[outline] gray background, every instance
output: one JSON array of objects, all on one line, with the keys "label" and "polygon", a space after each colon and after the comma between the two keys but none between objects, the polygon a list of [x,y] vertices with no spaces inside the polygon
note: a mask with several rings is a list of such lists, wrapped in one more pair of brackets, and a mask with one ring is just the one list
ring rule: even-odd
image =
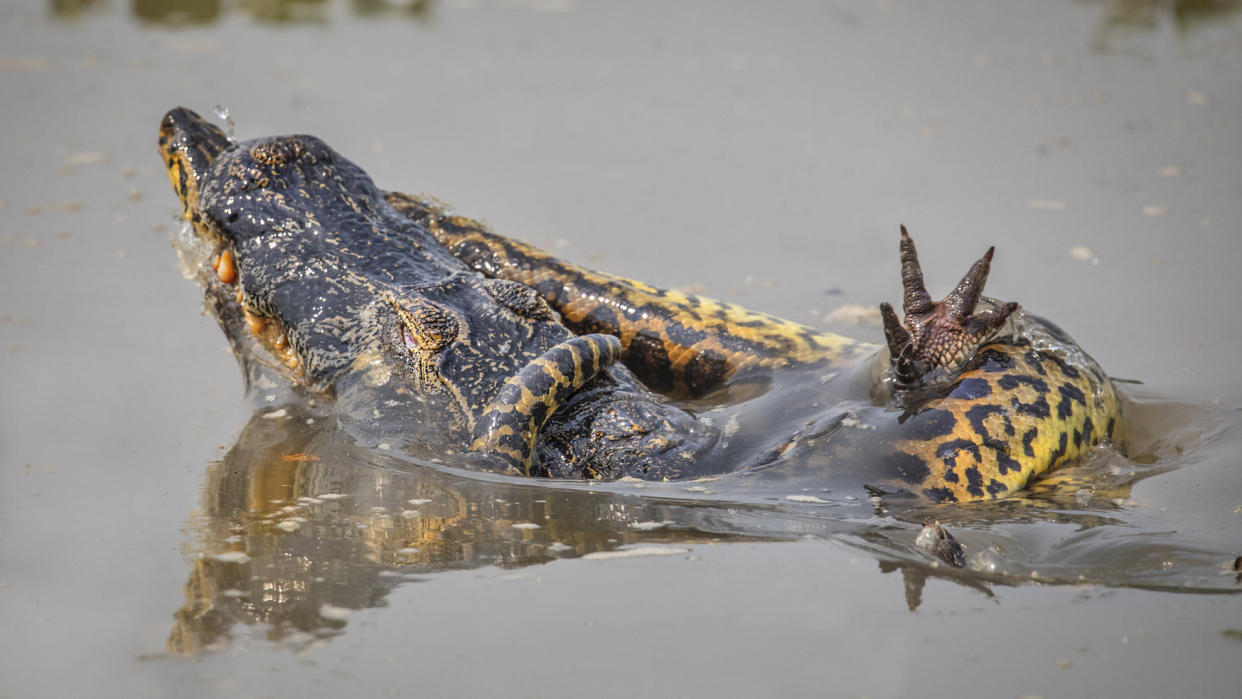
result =
[{"label": "gray background", "polygon": [[[442,2],[415,16],[396,9],[366,16],[359,5],[232,3],[203,25],[143,19],[125,3],[85,4],[79,13],[18,0],[0,12],[0,511],[0,696],[214,696],[361,695],[666,696],[670,695],[1237,696],[1240,644],[1220,631],[1242,626],[1240,598],[1087,586],[995,588],[994,596],[933,579],[917,612],[907,612],[898,576],[878,574],[870,556],[838,541],[692,546],[692,556],[556,563],[515,573],[493,568],[444,574],[394,590],[383,607],[353,613],[343,635],[299,653],[257,635],[191,662],[162,655],[173,612],[180,606],[202,473],[250,415],[234,361],[167,243],[178,211],[155,152],[156,124],[167,108],[229,106],[241,136],[312,132],[361,164],[382,187],[433,194],[502,231],[611,272],[704,293],[877,342],[878,327],[822,320],[835,307],[898,300],[895,242],[899,222],[918,238],[933,294],[940,296],[988,244],[999,247],[988,292],[1056,319],[1114,375],[1144,381],[1143,393],[1202,404],[1232,425],[1242,402],[1237,356],[1242,288],[1242,24],[1232,11],[1188,24],[1165,2],[1133,21],[1117,4],[1078,2],[875,3],[603,3],[535,2]],[[1146,482],[1176,504],[1154,527],[1174,531],[1203,519],[1218,531],[1242,532],[1237,430],[1231,429],[1191,467]]]}]

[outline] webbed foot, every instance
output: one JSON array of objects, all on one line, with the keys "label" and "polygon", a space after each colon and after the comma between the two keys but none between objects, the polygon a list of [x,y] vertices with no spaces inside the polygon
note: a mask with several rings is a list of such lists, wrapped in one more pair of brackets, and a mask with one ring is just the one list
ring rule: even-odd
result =
[{"label": "webbed foot", "polygon": [[974,313],[988,276],[994,248],[990,248],[970,269],[954,289],[942,301],[934,302],[927,291],[914,244],[903,224],[901,228],[900,254],[902,270],[904,321],[899,321],[893,307],[887,303],[880,304],[886,339],[890,352],[896,386],[901,389],[915,384],[929,372],[941,367],[953,370],[961,366],[975,351],[1019,307],[1016,302]]}]

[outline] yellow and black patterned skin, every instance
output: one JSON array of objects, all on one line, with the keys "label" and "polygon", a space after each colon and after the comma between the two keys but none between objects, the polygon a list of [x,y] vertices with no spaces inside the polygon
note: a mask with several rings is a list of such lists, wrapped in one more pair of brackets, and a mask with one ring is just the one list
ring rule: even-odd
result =
[{"label": "yellow and black patterned skin", "polygon": [[961,375],[949,385],[944,395],[927,401],[901,425],[901,435],[889,460],[901,481],[913,485],[933,500],[955,501],[996,498],[1021,489],[1033,478],[1083,456],[1088,450],[1106,440],[1121,441],[1123,436],[1118,401],[1112,385],[1093,362],[1081,354],[1079,363],[1069,362],[1061,351],[1034,349],[1028,344],[998,343],[984,346],[970,359]]},{"label": "yellow and black patterned skin", "polygon": [[691,474],[701,455],[713,447],[716,435],[683,410],[644,388],[619,364],[620,346],[615,336],[573,335],[535,291],[516,282],[481,278],[444,250],[424,229],[393,210],[364,171],[312,136],[281,136],[236,143],[196,114],[181,108],[170,111],[161,123],[159,149],[195,239],[214,253],[198,271],[209,305],[244,364],[266,363],[294,384],[316,392],[366,396],[372,404],[363,414],[401,411],[407,423],[444,436],[444,444],[458,444],[484,459],[480,466],[524,474],[570,478],[680,478]]},{"label": "yellow and black patterned skin", "polygon": [[[902,242],[906,321],[884,306],[892,398],[860,409],[848,386],[875,365],[883,349],[736,306],[582,269],[446,212],[434,201],[379,191],[361,169],[312,136],[283,136],[236,143],[192,112],[178,108],[167,114],[160,128],[160,152],[194,237],[209,253],[198,272],[209,304],[246,367],[264,363],[309,391],[335,393],[340,403],[365,413],[397,410],[408,422],[480,457],[485,468],[544,477],[684,479],[728,469],[762,468],[828,434],[864,465],[857,485],[894,486],[940,502],[999,498],[1107,439],[1122,438],[1116,395],[1100,369],[1057,328],[1006,305],[975,312],[991,252],[943,302],[930,302],[908,236]],[[779,407],[747,429],[764,435],[740,449],[732,431],[670,403],[753,380],[775,388],[762,405]]]},{"label": "yellow and black patterned skin", "polygon": [[813,366],[827,369],[836,364],[870,357],[878,349],[876,345],[821,331],[736,305],[585,269],[556,258],[523,243],[493,233],[475,220],[446,214],[436,201],[389,191],[388,201],[399,211],[424,226],[457,257],[487,276],[519,282],[538,291],[574,332],[614,334],[622,340],[624,363],[651,388],[672,395],[700,396],[749,373]]},{"label": "yellow and black patterned skin", "polygon": [[[965,352],[947,349],[934,337],[928,354],[959,362],[945,382],[894,393],[891,420],[875,437],[889,442],[871,446],[870,457],[884,464],[888,473],[875,481],[898,486],[940,502],[995,499],[1023,488],[1034,477],[1080,457],[1100,442],[1123,440],[1119,403],[1113,386],[1096,363],[1056,326],[1007,304],[965,319],[970,342],[996,335],[994,340]],[[581,268],[520,242],[498,235],[476,221],[448,214],[435,200],[389,192],[388,198],[395,208],[427,228],[453,254],[487,276],[520,282],[538,290],[572,330],[620,336],[626,365],[651,386],[695,395],[716,389],[734,378],[759,371],[821,373],[825,370],[868,361],[878,347],[732,305]],[[977,285],[965,314],[972,313],[991,259],[991,250],[958,287]],[[906,267],[907,289],[922,287],[921,272]],[[918,261],[903,229],[903,261]],[[927,300],[927,316],[943,314]]]}]

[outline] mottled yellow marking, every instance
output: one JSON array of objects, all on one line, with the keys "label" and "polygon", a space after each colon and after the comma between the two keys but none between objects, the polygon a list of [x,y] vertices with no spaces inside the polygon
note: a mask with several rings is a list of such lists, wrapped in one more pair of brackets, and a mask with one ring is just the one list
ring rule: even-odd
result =
[{"label": "mottled yellow marking", "polygon": [[[577,267],[520,242],[498,236],[479,223],[460,216],[447,217],[437,206],[391,194],[390,201],[424,222],[439,242],[464,257],[481,254],[489,275],[526,284],[539,290],[568,323],[584,331],[616,334],[627,350],[639,335],[659,343],[667,357],[669,374],[689,386],[692,380],[723,383],[739,371],[753,367],[777,369],[842,361],[872,353],[878,348],[730,304]],[[1117,420],[1113,440],[1122,441],[1119,407],[1111,384],[1090,363],[1073,362],[1080,375],[1068,377],[1054,360],[1042,361],[1036,367],[1014,346],[996,345],[993,350],[1010,355],[1015,365],[1003,372],[970,371],[961,378],[985,381],[991,390],[986,398],[942,398],[920,408],[941,410],[953,418],[948,434],[898,441],[896,450],[915,457],[928,474],[913,490],[933,489],[959,500],[989,499],[1023,487],[1031,478],[1080,456],[1107,433],[1109,420]],[[1049,387],[1044,393],[1021,381],[1004,390],[999,381],[1006,375],[1041,378]],[[1058,411],[1063,398],[1060,389],[1071,385],[1085,396],[1086,405],[1063,406],[1072,410]],[[708,355],[714,360],[705,378],[689,374],[697,359]],[[637,359],[631,368],[664,359],[654,353]],[[1041,397],[1049,409],[1046,416],[1037,415]],[[1075,431],[1082,436],[1075,446]]]},{"label": "mottled yellow marking", "polygon": [[[960,501],[991,499],[1025,487],[1029,481],[1083,455],[1106,434],[1108,420],[1119,415],[1117,397],[1110,383],[1093,380],[1082,367],[1077,378],[1068,377],[1053,361],[1043,361],[1044,376],[1024,356],[1014,353],[1014,367],[1002,372],[971,371],[961,377],[986,380],[991,389],[990,404],[1009,408],[1002,414],[994,414],[981,421],[986,434],[977,433],[967,416],[967,411],[979,405],[979,400],[947,397],[928,404],[927,408],[948,412],[955,419],[951,434],[929,439],[902,440],[896,450],[918,458],[929,468],[929,475],[913,489],[941,488]],[[1061,386],[1075,386],[1088,397],[1086,409],[1075,402],[1072,412],[1064,419],[1058,417],[1058,400],[1049,400],[1050,415],[1042,418],[1016,409],[1017,402],[1029,405],[1040,395],[1025,382],[1012,389],[1001,388],[1000,379],[1006,375],[1038,376],[1048,384],[1049,390],[1045,397],[1057,396]],[[945,464],[939,453],[941,446],[959,440],[972,444],[980,453],[977,461],[967,448],[958,449],[950,464]],[[967,471],[976,468],[982,478],[983,495],[970,492]],[[1001,453],[1018,463],[1019,469],[1000,474]],[[993,481],[1005,484],[1007,490],[993,495],[985,489]],[[1031,454],[1027,453],[1023,439],[1032,428],[1037,432],[1030,442]],[[1082,434],[1081,443],[1075,446],[1072,437],[1075,430]],[[1113,440],[1120,443],[1124,438],[1117,427],[1114,431]],[[1063,434],[1066,438],[1065,450],[1058,454]],[[1005,428],[1006,417],[1013,430],[1011,436]],[[1085,429],[1088,418],[1093,425],[1089,433]],[[1006,351],[1006,346],[993,346],[995,350]],[[956,475],[956,480],[946,477],[950,472]]]},{"label": "mottled yellow marking", "polygon": [[[451,247],[470,242],[486,246],[501,264],[498,277],[545,289],[549,282],[559,285],[566,297],[562,304],[548,298],[571,324],[583,323],[596,310],[605,306],[615,311],[619,327],[607,330],[620,337],[623,348],[628,348],[639,334],[660,341],[669,357],[673,374],[682,374],[696,357],[708,352],[724,361],[728,367],[725,379],[740,370],[752,367],[781,368],[792,365],[836,361],[874,351],[874,346],[835,334],[810,331],[806,326],[732,304],[673,290],[663,290],[642,282],[572,266],[526,244],[496,235],[479,223],[460,216],[451,216],[452,231],[433,218],[427,222],[429,230],[442,244]],[[709,338],[685,345],[671,323],[697,334],[706,333]],[[529,259],[532,264],[521,266],[514,262],[515,252]],[[727,337],[732,349],[716,338]],[[563,266],[570,271],[564,275],[556,267]],[[589,288],[598,287],[602,295]]]}]

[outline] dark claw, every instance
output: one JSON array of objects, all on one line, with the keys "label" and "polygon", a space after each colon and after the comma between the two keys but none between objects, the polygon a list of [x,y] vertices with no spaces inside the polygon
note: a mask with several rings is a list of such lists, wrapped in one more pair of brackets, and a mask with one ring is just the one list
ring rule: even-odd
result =
[{"label": "dark claw", "polygon": [[958,321],[965,321],[973,311],[981,294],[989,273],[991,260],[994,252],[994,247],[990,247],[983,257],[975,263],[959,283],[956,288],[945,297],[944,302],[951,318]]},{"label": "dark claw", "polygon": [[895,357],[899,352],[910,344],[911,336],[899,320],[892,306],[886,302],[881,302],[880,308],[886,340]]},{"label": "dark claw", "polygon": [[959,368],[990,335],[999,328],[1019,306],[1011,301],[1000,308],[974,312],[987,280],[994,249],[990,248],[971,268],[952,292],[939,302],[933,302],[924,285],[924,277],[913,241],[903,224],[901,228],[900,255],[902,272],[904,321],[899,321],[891,305],[882,302],[880,309],[897,387],[906,387],[914,383],[931,370],[942,367],[952,370]]},{"label": "dark claw", "polygon": [[924,285],[924,279],[916,248],[903,223],[901,231],[900,254],[904,295],[903,300],[903,309],[907,316],[923,314],[929,311],[934,304]]},{"label": "dark claw", "polygon": [[891,305],[884,301],[880,306],[887,345],[890,349],[891,360],[894,376],[900,385],[906,385],[914,382],[918,378],[919,374],[913,362],[913,345],[910,334],[901,323]]}]

